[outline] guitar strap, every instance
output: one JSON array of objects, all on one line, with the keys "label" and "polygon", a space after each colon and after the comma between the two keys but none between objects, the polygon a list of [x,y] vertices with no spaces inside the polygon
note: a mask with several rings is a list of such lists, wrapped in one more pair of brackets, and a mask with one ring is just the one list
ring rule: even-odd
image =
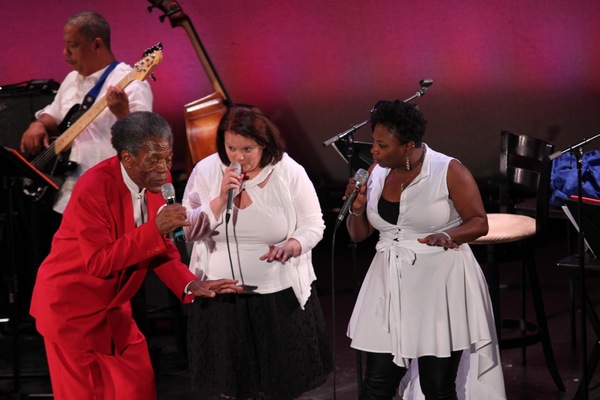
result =
[{"label": "guitar strap", "polygon": [[105,81],[108,76],[120,62],[118,61],[113,61],[106,69],[100,78],[94,86],[86,95],[82,104],[80,108],[82,110],[87,111],[95,101],[96,98]]}]

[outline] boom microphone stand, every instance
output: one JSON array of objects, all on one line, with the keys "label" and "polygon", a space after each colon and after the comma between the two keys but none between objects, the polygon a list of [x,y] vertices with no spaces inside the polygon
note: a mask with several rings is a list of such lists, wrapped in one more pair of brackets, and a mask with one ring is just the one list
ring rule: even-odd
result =
[{"label": "boom microphone stand", "polygon": [[[366,170],[371,165],[373,161],[370,153],[371,143],[359,142],[355,142],[353,136],[354,132],[370,121],[368,120],[353,126],[342,135],[332,142],[335,150],[347,161],[349,174],[351,177],[362,165]],[[331,289],[332,297],[332,329],[334,333],[332,345],[334,352],[334,362],[335,360],[335,334],[336,330],[335,319],[335,278],[333,257],[334,255],[337,229],[341,225],[338,217],[334,226],[332,245],[332,285]],[[348,246],[350,248],[351,260],[351,267],[354,279],[354,294],[356,299],[359,291],[357,265],[357,244],[351,241]],[[359,394],[362,386],[362,367],[361,354],[358,350],[356,353],[357,375],[358,380],[357,385]],[[335,372],[335,367],[333,377],[334,399],[335,400],[335,389],[336,385]]]},{"label": "boom microphone stand", "polygon": [[[370,121],[370,119],[366,119],[360,123],[353,125],[348,129],[342,132],[323,142],[323,146],[327,147],[328,146],[349,135],[351,136],[359,129]],[[433,83],[433,79],[424,79],[419,82],[420,88],[414,95],[404,100],[403,102],[408,102],[412,100],[417,97],[424,96],[427,90]],[[352,176],[352,173],[349,175]],[[352,139],[346,139],[351,140]]]},{"label": "boom microphone stand", "polygon": [[[372,145],[371,143],[355,142],[353,136],[356,131],[370,122],[370,118],[357,124],[323,142],[324,147],[334,144],[334,148],[344,159],[348,165],[349,177],[354,176],[354,173],[358,168],[361,161],[367,169],[373,161],[370,155],[369,149]],[[359,287],[357,268],[357,255],[356,257],[357,244],[352,242],[348,245],[351,249],[351,263],[355,285],[354,284],[355,299],[358,295]],[[405,103],[424,95],[428,89],[433,83],[433,79],[424,79],[419,82],[420,88],[416,93],[403,101]],[[362,366],[361,351],[356,351],[357,387],[360,394],[362,387]],[[333,319],[334,354],[335,352],[335,298],[333,261],[332,264],[332,300]],[[334,229],[332,247],[332,261],[337,227]],[[334,371],[333,384],[335,397],[335,364]],[[358,143],[358,152],[356,147]]]},{"label": "boom microphone stand", "polygon": [[582,222],[582,198],[583,194],[582,183],[583,146],[589,142],[598,138],[600,134],[598,134],[589,139],[585,139],[580,143],[573,145],[562,151],[555,152],[548,157],[551,161],[565,153],[570,152],[577,158],[577,195],[578,193],[577,206],[578,245],[580,284],[581,331],[580,336],[581,336],[582,356],[582,372],[581,381],[576,395],[576,399],[581,394],[580,400],[588,400],[588,366],[586,322],[586,292],[585,276],[584,243],[585,237],[584,228]]}]

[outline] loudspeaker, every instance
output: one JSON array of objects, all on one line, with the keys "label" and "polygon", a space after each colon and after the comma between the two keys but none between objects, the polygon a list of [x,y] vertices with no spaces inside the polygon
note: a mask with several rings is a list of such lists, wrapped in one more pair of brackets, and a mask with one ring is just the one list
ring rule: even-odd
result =
[{"label": "loudspeaker", "polygon": [[[42,260],[48,254],[50,241],[56,227],[50,223],[52,215],[49,206],[33,204],[22,196],[19,184],[7,181],[0,173],[0,253],[5,257],[0,264],[0,276],[2,280],[0,287],[0,316],[7,314],[8,300],[7,293],[19,293],[18,314],[24,316],[28,315],[29,302],[37,269]],[[0,86],[0,145],[20,151],[20,143],[23,133],[35,118],[35,112],[50,104],[55,97],[59,84],[52,80],[33,80],[14,84]],[[6,262],[8,251],[14,251],[16,265],[9,266]],[[9,198],[12,202],[13,213],[9,216]],[[13,241],[12,249],[8,248],[9,234]]]},{"label": "loudspeaker", "polygon": [[52,102],[59,86],[57,82],[53,80],[32,80],[25,82],[2,86],[0,86],[0,144],[6,147],[9,147],[19,151],[21,138],[24,132],[32,121],[35,119],[34,113]]}]

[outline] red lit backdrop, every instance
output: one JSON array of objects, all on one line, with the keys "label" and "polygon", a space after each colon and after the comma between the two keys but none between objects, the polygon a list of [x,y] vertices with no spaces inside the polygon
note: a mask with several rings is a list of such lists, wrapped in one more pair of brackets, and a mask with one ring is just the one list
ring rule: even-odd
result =
[{"label": "red lit backdrop", "polygon": [[[369,109],[379,99],[405,99],[416,93],[420,79],[431,78],[435,82],[426,95],[416,100],[430,122],[425,141],[438,150],[459,158],[479,177],[495,173],[498,167],[499,132],[504,129],[552,140],[559,150],[600,132],[600,3],[596,0],[464,1],[425,0],[421,1],[384,0],[367,2],[358,0],[218,1],[180,0],[179,4],[190,18],[233,101],[255,104],[264,109],[281,127],[291,155],[303,164],[317,183],[345,181],[348,173],[345,164],[332,148],[321,145],[325,140],[368,118]],[[184,29],[159,22],[160,11],[148,12],[149,2],[142,0],[80,0],[76,2],[23,0],[4,8],[0,16],[0,86],[32,79],[54,79],[60,82],[69,70],[62,57],[62,28],[66,18],[77,11],[94,10],[105,16],[112,26],[113,51],[119,60],[134,63],[146,48],[162,41],[164,60],[155,70],[157,81],[151,83],[155,97],[155,111],[168,118],[176,134],[176,159],[183,161],[186,141],[182,105],[211,93],[211,86]],[[355,134],[355,140],[369,140],[371,134],[366,126]],[[587,147],[600,149],[600,140]]]}]

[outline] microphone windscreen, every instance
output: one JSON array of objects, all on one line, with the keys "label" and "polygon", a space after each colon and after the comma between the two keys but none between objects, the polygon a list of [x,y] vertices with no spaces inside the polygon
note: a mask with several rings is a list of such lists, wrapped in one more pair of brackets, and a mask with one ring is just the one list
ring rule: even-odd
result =
[{"label": "microphone windscreen", "polygon": [[172,183],[166,183],[162,185],[161,190],[162,195],[165,200],[176,197],[175,196],[175,191],[174,187]]},{"label": "microphone windscreen", "polygon": [[367,170],[360,168],[356,173],[354,178],[356,182],[356,186],[360,187],[366,183],[369,176],[369,174]]}]

